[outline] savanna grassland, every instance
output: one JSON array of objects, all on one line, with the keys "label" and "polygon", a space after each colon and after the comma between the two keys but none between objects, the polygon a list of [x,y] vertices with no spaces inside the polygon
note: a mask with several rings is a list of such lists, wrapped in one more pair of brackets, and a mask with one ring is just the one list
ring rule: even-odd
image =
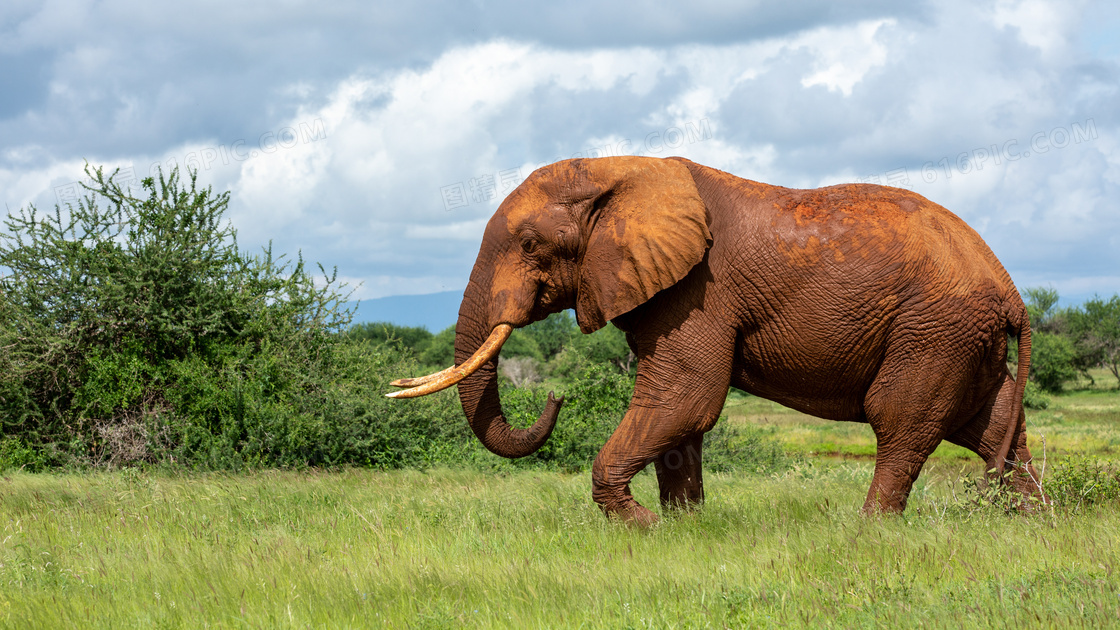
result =
[{"label": "savanna grassland", "polygon": [[[1113,457],[1120,455],[1120,397],[1115,380],[1103,370],[1090,370],[1094,378],[1092,383],[1084,379],[1073,382],[1067,391],[1054,399],[1046,410],[1028,409],[1028,446],[1037,462],[1042,462],[1044,451],[1049,456],[1078,456]],[[731,422],[770,430],[787,453],[822,457],[875,458],[875,438],[870,426],[865,424],[836,422],[814,418],[761,398],[736,395],[732,392],[723,412]],[[981,462],[971,451],[944,441],[933,454],[932,459],[944,462],[958,460],[979,466]]]},{"label": "savanna grassland", "polygon": [[[1107,467],[1120,445],[1120,392],[1102,387],[1054,397],[1048,410],[1029,412],[1033,448],[1040,466],[1045,435],[1048,483],[1058,505],[1028,514],[1008,514],[998,490],[983,485],[981,465],[946,447],[926,466],[904,515],[868,519],[857,512],[871,477],[870,434],[865,427],[816,421],[758,399],[731,396],[727,422],[761,425],[793,455],[793,464],[779,473],[708,473],[706,506],[695,514],[669,514],[651,531],[635,530],[603,518],[589,497],[590,475],[528,470],[278,471],[241,474],[120,471],[71,474],[8,473],[0,482],[0,627],[530,627],[677,628],[765,627],[1104,627],[1120,625],[1120,516],[1116,469]],[[638,500],[656,505],[656,479],[647,470],[634,482]]]},{"label": "savanna grassland", "polygon": [[[537,418],[550,388],[567,398],[562,417],[545,446],[512,463],[487,453],[467,426],[452,390],[402,404],[381,396],[392,379],[439,370],[454,361],[455,328],[437,333],[383,323],[352,324],[348,291],[333,271],[276,253],[243,251],[224,215],[230,196],[197,186],[196,173],[145,178],[138,193],[91,166],[89,196],[67,212],[10,211],[0,234],[0,628],[387,628],[1060,627],[1120,627],[1120,390],[1120,295],[1061,309],[1054,290],[1026,290],[1034,334],[1028,393],[1030,445],[1053,505],[1016,513],[1016,498],[986,479],[981,461],[957,447],[942,446],[926,466],[903,516],[865,517],[858,513],[872,474],[874,439],[868,426],[821,421],[734,391],[704,446],[707,504],[693,513],[665,513],[657,526],[642,531],[605,519],[591,500],[588,468],[630,403],[636,360],[621,331],[612,326],[581,336],[572,315],[561,312],[514,332],[502,349],[501,399],[507,416],[520,427]],[[634,481],[635,496],[657,510],[656,479],[647,470]]]}]

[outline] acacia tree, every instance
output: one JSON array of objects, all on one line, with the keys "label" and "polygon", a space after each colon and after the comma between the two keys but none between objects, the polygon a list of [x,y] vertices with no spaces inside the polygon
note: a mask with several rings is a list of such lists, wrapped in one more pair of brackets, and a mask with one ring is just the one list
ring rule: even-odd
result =
[{"label": "acacia tree", "polygon": [[637,365],[636,357],[627,343],[626,334],[609,322],[608,325],[593,333],[586,335],[574,335],[569,343],[556,357],[556,370],[561,375],[572,376],[578,373],[583,363],[608,363],[623,374],[631,374]]},{"label": "acacia tree", "polygon": [[393,343],[409,348],[417,354],[421,354],[427,347],[434,335],[423,326],[402,326],[387,322],[367,322],[353,325],[347,333],[351,338],[364,340],[376,344]]},{"label": "acacia tree", "polygon": [[1060,297],[1058,291],[1052,287],[1033,287],[1025,290],[1024,294],[1026,307],[1030,318],[1032,331],[1045,332],[1049,333],[1056,332],[1056,321],[1059,311],[1057,307]]},{"label": "acacia tree", "polygon": [[34,206],[9,213],[0,240],[0,339],[4,346],[0,367],[0,418],[4,436],[49,449],[58,461],[104,451],[108,441],[121,447],[109,457],[131,458],[130,452],[149,452],[155,429],[146,421],[176,413],[208,432],[225,432],[224,418],[244,418],[244,396],[236,390],[229,401],[204,403],[208,392],[223,391],[209,379],[225,370],[227,383],[250,382],[244,367],[264,350],[286,357],[275,360],[265,396],[280,396],[286,385],[280,377],[285,359],[306,364],[325,347],[322,342],[349,323],[350,313],[333,273],[317,284],[301,258],[293,263],[272,256],[270,247],[260,256],[244,255],[238,248],[233,228],[223,217],[230,195],[198,187],[194,173],[184,182],[177,171],[142,181],[139,197],[96,168],[86,167],[89,194],[76,205],[41,214]]},{"label": "acacia tree", "polygon": [[1069,317],[1069,310],[1058,308],[1059,295],[1056,289],[1036,287],[1027,289],[1024,294],[1027,309],[1031,320],[1032,336],[1032,350],[1030,372],[1030,379],[1043,389],[1050,392],[1060,392],[1065,382],[1077,377],[1082,358],[1067,332]]},{"label": "acacia tree", "polygon": [[1120,385],[1120,294],[1114,294],[1109,300],[1094,296],[1071,314],[1070,320],[1071,328],[1077,344],[1097,363],[1109,369]]}]

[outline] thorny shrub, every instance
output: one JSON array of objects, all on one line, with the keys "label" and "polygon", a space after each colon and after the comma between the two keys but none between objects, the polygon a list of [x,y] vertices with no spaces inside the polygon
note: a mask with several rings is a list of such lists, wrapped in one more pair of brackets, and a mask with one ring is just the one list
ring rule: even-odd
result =
[{"label": "thorny shrub", "polygon": [[304,261],[273,257],[270,247],[254,257],[238,249],[234,228],[223,218],[230,195],[198,187],[194,173],[184,182],[176,169],[166,177],[144,179],[137,197],[97,169],[86,168],[93,184],[80,204],[42,214],[33,206],[9,214],[0,237],[0,348],[0,467],[172,462],[207,468],[356,464],[380,467],[418,465],[465,446],[464,423],[449,421],[458,408],[447,394],[409,405],[395,404],[381,396],[390,379],[416,369],[409,352],[377,346],[340,334],[351,321],[343,286],[321,268],[318,282]]}]

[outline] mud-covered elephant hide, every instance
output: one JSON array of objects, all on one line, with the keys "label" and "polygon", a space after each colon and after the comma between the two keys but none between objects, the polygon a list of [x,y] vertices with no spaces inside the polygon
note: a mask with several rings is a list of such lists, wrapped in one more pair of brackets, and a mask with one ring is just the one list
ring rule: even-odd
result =
[{"label": "mud-covered elephant hide", "polygon": [[[1023,494],[1039,494],[1030,464],[1021,402],[1030,360],[1030,326],[1024,304],[1006,271],[977,233],[951,212],[910,191],[856,183],[801,191],[749,181],[681,158],[618,157],[566,160],[537,170],[505,199],[489,222],[460,308],[456,331],[456,366],[427,377],[397,380],[394,398],[423,395],[457,383],[462,406],[475,435],[494,453],[512,458],[530,455],[548,439],[563,403],[551,395],[541,418],[528,429],[513,429],[503,417],[497,382],[498,351],[511,330],[573,307],[582,332],[591,333],[610,321],[623,330],[639,362],[634,393],[626,414],[593,463],[593,497],[606,513],[636,523],[651,523],[658,517],[634,500],[628,484],[649,463],[655,464],[663,506],[681,507],[702,502],[701,439],[718,419],[730,385],[822,419],[870,423],[878,440],[875,469],[864,511],[901,511],[924,462],[943,439],[972,450],[999,472],[1012,465],[1011,483]],[[1006,366],[1009,334],[1020,344],[1016,375]]]}]

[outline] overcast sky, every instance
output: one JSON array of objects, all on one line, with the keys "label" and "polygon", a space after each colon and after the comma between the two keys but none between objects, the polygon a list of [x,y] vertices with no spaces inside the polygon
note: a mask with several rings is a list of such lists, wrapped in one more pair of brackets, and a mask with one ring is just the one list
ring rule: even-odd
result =
[{"label": "overcast sky", "polygon": [[120,168],[137,179],[175,164],[199,168],[200,181],[233,193],[230,214],[242,245],[255,249],[272,239],[275,249],[336,267],[363,298],[463,289],[487,219],[513,186],[543,163],[579,155],[679,155],[755,180],[800,188],[859,181],[907,186],[956,212],[983,235],[1021,288],[1051,284],[1069,301],[1120,290],[1120,3],[1060,0],[899,2],[885,1],[691,2],[671,10],[652,2],[394,2],[237,2],[41,1],[5,0],[0,6],[0,193],[8,209],[72,200],[85,161]]}]

